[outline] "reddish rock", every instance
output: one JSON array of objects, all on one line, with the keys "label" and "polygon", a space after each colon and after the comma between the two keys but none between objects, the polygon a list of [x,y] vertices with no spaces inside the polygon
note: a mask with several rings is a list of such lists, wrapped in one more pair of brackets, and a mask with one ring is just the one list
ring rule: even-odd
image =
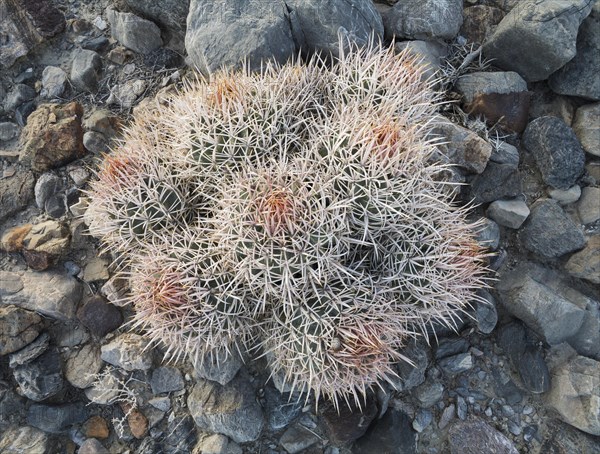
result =
[{"label": "reddish rock", "polygon": [[123,411],[127,416],[127,420],[132,434],[135,438],[140,439],[144,438],[147,433],[148,429],[148,420],[138,409],[134,408],[132,409],[130,404],[123,403],[119,405]]},{"label": "reddish rock", "polygon": [[106,420],[100,416],[96,415],[88,419],[83,425],[82,430],[86,437],[91,438],[104,439],[108,438],[109,434],[109,429],[108,424]]},{"label": "reddish rock", "polygon": [[506,130],[519,133],[523,131],[527,125],[529,110],[531,96],[529,92],[514,92],[512,93],[482,93],[475,95],[473,101],[465,106],[466,111],[471,115],[476,116],[484,116],[490,126],[498,123]]},{"label": "reddish rock", "polygon": [[17,226],[7,231],[2,237],[0,241],[0,249],[6,252],[19,252],[23,247],[23,241],[28,234],[32,228],[32,224],[26,224],[24,225]]},{"label": "reddish rock", "polygon": [[50,254],[46,252],[40,251],[33,251],[25,249],[22,252],[26,262],[29,267],[33,270],[38,271],[42,271],[47,269],[51,267],[55,262],[57,257]]}]

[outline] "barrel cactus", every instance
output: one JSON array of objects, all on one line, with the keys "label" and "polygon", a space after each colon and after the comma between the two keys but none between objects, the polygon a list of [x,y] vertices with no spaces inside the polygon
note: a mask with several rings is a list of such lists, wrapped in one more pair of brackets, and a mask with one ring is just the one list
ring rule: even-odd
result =
[{"label": "barrel cactus", "polygon": [[173,357],[186,356],[197,362],[245,350],[267,357],[272,371],[294,389],[340,401],[358,400],[374,384],[394,378],[396,363],[405,359],[400,350],[409,338],[427,333],[435,322],[451,326],[477,297],[477,289],[486,286],[485,253],[475,240],[475,226],[467,222],[468,207],[458,206],[442,177],[448,167],[437,160],[436,138],[432,135],[440,98],[433,89],[434,81],[424,79],[422,64],[412,55],[372,45],[361,49],[348,46],[333,63],[319,60],[265,66],[260,73],[225,71],[213,75],[209,81],[195,81],[141,109],[112,153],[106,157],[88,191],[89,207],[85,216],[91,233],[100,238],[106,250],[114,254],[121,272],[129,279],[135,326],[144,329],[153,341],[163,343]]}]

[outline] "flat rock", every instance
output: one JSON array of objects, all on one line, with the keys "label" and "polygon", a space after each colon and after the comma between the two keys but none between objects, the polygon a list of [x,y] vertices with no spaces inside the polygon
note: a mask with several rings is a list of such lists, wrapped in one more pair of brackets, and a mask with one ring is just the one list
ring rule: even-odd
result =
[{"label": "flat rock", "polygon": [[339,34],[359,43],[366,44],[370,38],[378,39],[383,37],[383,25],[381,17],[370,0],[360,0],[349,3],[345,0],[336,0],[325,2],[318,0],[286,0],[285,4],[291,19],[291,29],[296,45],[303,50],[310,53],[321,52],[327,54],[339,55]]},{"label": "flat rock", "polygon": [[32,172],[26,171],[17,171],[15,174],[7,178],[0,179],[0,221],[25,208],[34,197],[34,192],[35,178]]},{"label": "flat rock", "polygon": [[53,452],[58,448],[49,435],[36,428],[27,426],[21,427],[13,427],[6,430],[0,437],[0,452],[8,454],[26,453],[37,454],[49,454]]},{"label": "flat rock", "polygon": [[577,204],[577,208],[580,220],[585,225],[593,223],[599,219],[600,219],[600,188],[596,187],[585,187],[582,191],[581,196]]},{"label": "flat rock", "polygon": [[519,237],[523,246],[530,251],[544,258],[560,257],[568,253],[582,249],[586,243],[582,230],[564,211],[557,202],[551,199],[540,199],[531,206],[531,213],[519,233]]},{"label": "flat rock", "polygon": [[110,454],[110,452],[104,447],[100,441],[94,438],[89,438],[83,442],[80,446],[77,454]]},{"label": "flat rock", "polygon": [[81,284],[75,279],[69,276],[54,272],[47,272],[41,273],[25,271],[17,272],[0,271],[0,303],[5,304],[12,304],[26,309],[33,310],[50,317],[65,321],[74,318],[82,293]]},{"label": "flat rock", "polygon": [[168,367],[159,367],[153,371],[150,383],[153,394],[157,395],[160,394],[183,390],[185,385],[182,375],[178,368]]},{"label": "flat rock", "polygon": [[460,354],[448,357],[445,358],[439,361],[439,365],[442,370],[446,373],[452,375],[458,374],[465,371],[470,370],[473,366],[473,359],[471,353],[460,353]]},{"label": "flat rock", "polygon": [[101,358],[108,363],[128,371],[139,370],[147,370],[151,368],[152,364],[152,350],[148,348],[148,341],[139,335],[130,333],[125,333],[112,340],[111,342],[101,347]]},{"label": "flat rock", "polygon": [[499,224],[512,229],[519,229],[530,213],[530,211],[525,202],[519,199],[514,199],[512,200],[498,200],[491,203],[486,213],[488,216]]},{"label": "flat rock", "polygon": [[28,311],[12,305],[0,306],[0,356],[15,352],[29,344],[37,338],[42,328],[42,320],[40,316],[34,312]]},{"label": "flat rock", "polygon": [[555,188],[566,189],[574,185],[583,172],[585,163],[585,153],[573,130],[560,119],[550,116],[534,119],[527,127],[523,135],[523,144],[533,155],[545,183]]},{"label": "flat rock", "polygon": [[600,101],[599,103],[589,104],[579,107],[576,112],[573,124],[573,129],[581,144],[586,152],[594,156],[600,156]]},{"label": "flat rock", "polygon": [[451,39],[457,36],[463,21],[463,0],[398,0],[393,7],[383,13],[383,21],[386,39],[400,38],[413,39]]},{"label": "flat rock", "polygon": [[189,410],[197,426],[202,429],[226,435],[239,443],[257,440],[260,435],[265,423],[263,412],[256,400],[254,391],[249,382],[243,377],[239,376],[224,387],[216,383],[199,379],[187,399]]},{"label": "flat rock", "polygon": [[575,185],[570,188],[565,190],[561,189],[553,189],[548,192],[551,198],[555,200],[562,206],[570,204],[576,202],[581,196],[581,188],[579,185]]},{"label": "flat rock", "polygon": [[86,344],[79,349],[71,352],[66,362],[65,373],[65,377],[70,384],[78,388],[83,389],[90,387],[96,379],[96,374],[98,374],[104,364],[100,356],[100,349],[97,345],[91,344]]},{"label": "flat rock", "polygon": [[448,439],[451,454],[479,454],[482,452],[497,454],[519,454],[519,453],[513,442],[501,433],[480,419],[476,419],[468,421],[460,421],[453,424],[448,431]]},{"label": "flat rock", "polygon": [[108,21],[110,23],[112,36],[124,46],[138,53],[145,54],[154,51],[163,45],[160,29],[155,23],[130,13],[118,12],[112,8],[108,8],[105,13]]},{"label": "flat rock", "polygon": [[47,351],[35,359],[23,365],[15,367],[13,371],[14,379],[18,384],[24,396],[36,402],[42,401],[61,392],[64,386],[64,380],[60,355],[57,350],[53,348]]},{"label": "flat rock", "polygon": [[352,452],[358,454],[382,453],[391,454],[417,454],[417,433],[413,430],[410,417],[403,411],[393,409],[389,409],[383,417],[375,421],[364,436],[358,440]]},{"label": "flat rock", "polygon": [[600,284],[600,235],[597,234],[590,237],[585,248],[571,256],[565,266],[566,271],[573,276],[578,278],[585,279],[596,284]]},{"label": "flat rock", "polygon": [[483,52],[486,57],[494,59],[494,65],[507,70],[516,71],[529,82],[544,80],[576,55],[576,39],[580,24],[591,11],[592,3],[586,0],[572,0],[557,2],[541,2],[534,0],[524,0],[507,14],[498,25],[493,34],[484,42]]},{"label": "flat rock", "polygon": [[475,316],[477,327],[479,332],[485,334],[490,334],[496,326],[498,321],[498,316],[495,298],[487,291],[482,290],[479,292],[486,302],[480,301],[476,302]]},{"label": "flat rock", "polygon": [[280,445],[283,447],[288,454],[296,454],[300,453],[319,442],[320,438],[312,431],[298,423],[289,427],[282,435],[279,440]]},{"label": "flat rock", "polygon": [[67,431],[72,425],[80,423],[84,421],[88,418],[88,409],[84,403],[79,402],[59,405],[32,404],[27,411],[27,422],[29,425],[50,433],[59,433]]},{"label": "flat rock", "polygon": [[14,368],[23,365],[37,358],[48,349],[50,337],[47,332],[43,332],[32,342],[9,356],[9,367]]},{"label": "flat rock", "polygon": [[24,137],[20,160],[31,165],[33,171],[42,172],[52,168],[59,167],[75,159],[82,157],[85,153],[83,145],[83,131],[81,125],[81,119],[83,115],[83,109],[81,105],[75,102],[63,105],[53,104],[42,104],[29,116],[27,125],[22,133]]},{"label": "flat rock", "polygon": [[472,131],[447,121],[441,121],[435,128],[434,133],[440,135],[446,139],[444,144],[438,147],[443,154],[451,163],[461,167],[472,173],[480,174],[484,171],[492,153],[492,146]]},{"label": "flat rock", "polygon": [[185,45],[191,65],[204,74],[209,74],[222,67],[239,67],[245,58],[251,69],[259,69],[263,60],[272,59],[280,63],[284,62],[295,53],[296,49],[292,34],[287,8],[283,1],[275,0],[268,2],[248,2],[244,0],[232,0],[218,7],[207,7],[206,2],[199,0],[191,0],[187,22]]}]

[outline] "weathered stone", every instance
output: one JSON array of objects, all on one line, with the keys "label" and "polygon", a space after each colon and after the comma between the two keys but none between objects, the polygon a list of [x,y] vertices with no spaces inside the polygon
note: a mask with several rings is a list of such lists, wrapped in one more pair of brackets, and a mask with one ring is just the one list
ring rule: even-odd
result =
[{"label": "weathered stone", "polygon": [[22,393],[28,398],[37,402],[44,400],[61,392],[64,386],[64,381],[61,362],[60,355],[56,349],[50,349],[37,358],[23,365],[16,367],[13,372],[15,380],[19,385]]},{"label": "weathered stone", "polygon": [[376,401],[372,395],[367,395],[366,401],[361,401],[361,409],[351,399],[349,404],[341,401],[338,410],[331,402],[326,402],[320,403],[318,412],[321,424],[327,434],[329,441],[335,445],[346,445],[355,441],[364,435],[372,421],[374,420],[378,412]]},{"label": "weathered stone", "polygon": [[581,196],[578,202],[577,206],[579,217],[583,225],[584,224],[590,224],[600,219],[600,188],[594,187],[585,187],[582,191]]},{"label": "weathered stone", "polygon": [[355,1],[350,4],[345,0],[336,0],[325,2],[318,0],[285,0],[285,5],[290,16],[291,31],[297,47],[310,53],[321,52],[328,54],[339,55],[339,33],[344,37],[365,45],[372,37],[376,40],[383,37],[383,24],[380,16],[370,0],[361,0]]},{"label": "weathered stone", "polygon": [[9,305],[7,306],[0,306],[0,356],[8,354],[19,350],[37,338],[42,328],[42,319],[34,312],[30,312],[14,306]]},{"label": "weathered stone", "polygon": [[120,404],[122,411],[127,415],[127,419],[128,425],[132,435],[136,438],[140,439],[144,438],[147,433],[149,424],[148,420],[145,416],[139,409],[131,407],[131,404],[122,402]]},{"label": "weathered stone", "polygon": [[228,453],[228,449],[229,440],[226,436],[219,434],[211,434],[199,440],[197,444],[194,448],[193,453],[202,454],[223,454]]},{"label": "weathered stone", "polygon": [[519,151],[516,147],[512,145],[502,141],[498,141],[493,148],[492,155],[490,156],[490,160],[496,163],[513,165],[515,168],[518,166],[520,159]]},{"label": "weathered stone", "polygon": [[486,218],[482,218],[481,223],[476,232],[477,236],[477,240],[480,245],[494,251],[498,248],[500,239],[500,230],[498,224],[492,220]]},{"label": "weathered stone", "polygon": [[279,442],[288,454],[295,454],[300,453],[319,442],[320,438],[312,431],[298,423],[291,426],[284,432],[279,441]]},{"label": "weathered stone", "polygon": [[67,86],[67,74],[61,68],[54,66],[46,66],[43,71],[42,76],[42,89],[40,95],[45,98],[51,99],[61,97],[63,94]]},{"label": "weathered stone", "polygon": [[170,367],[160,367],[153,371],[150,383],[152,391],[155,395],[182,390],[184,387],[184,383],[182,375],[178,369]]},{"label": "weathered stone", "polygon": [[86,118],[83,122],[84,127],[86,130],[98,132],[108,139],[115,137],[121,128],[120,119],[107,110],[99,109],[93,111],[90,116]]},{"label": "weathered stone", "polygon": [[499,199],[517,197],[522,191],[522,186],[521,177],[517,168],[512,164],[500,164],[489,161],[484,171],[473,179],[471,183],[471,196],[476,203],[482,203],[491,202]]},{"label": "weathered stone", "polygon": [[107,421],[101,416],[96,415],[89,418],[82,426],[82,430],[85,436],[90,438],[105,439],[109,437],[110,433]]},{"label": "weathered stone", "polygon": [[260,435],[265,423],[263,412],[256,400],[253,389],[244,377],[238,376],[225,387],[213,382],[199,379],[189,396],[187,401],[189,410],[197,426],[204,430],[223,434],[228,436],[238,443],[256,440]]},{"label": "weathered stone", "polygon": [[596,284],[600,284],[600,235],[597,234],[590,237],[585,248],[571,256],[565,266],[566,271],[573,276],[584,279]]},{"label": "weathered stone", "polygon": [[32,228],[32,224],[27,224],[14,227],[6,231],[0,240],[0,250],[7,252],[19,252],[23,247],[23,241]]},{"label": "weathered stone", "polygon": [[139,79],[134,79],[126,81],[122,84],[117,85],[112,89],[110,97],[107,100],[107,104],[118,104],[125,108],[131,108],[137,100],[139,96],[143,94],[146,88],[146,81]]},{"label": "weathered stone", "polygon": [[550,197],[558,202],[562,206],[572,203],[576,202],[580,198],[581,194],[581,186],[575,185],[570,188],[565,190],[557,189],[550,190],[549,193]]},{"label": "weathered stone", "polygon": [[34,341],[17,351],[13,353],[9,356],[9,367],[14,368],[23,365],[37,358],[48,349],[50,337],[46,331],[37,337]]},{"label": "weathered stone", "polygon": [[22,105],[26,102],[34,99],[36,95],[35,90],[29,86],[24,84],[18,84],[13,86],[11,90],[7,94],[3,104],[6,111],[12,111]]},{"label": "weathered stone", "polygon": [[579,107],[576,112],[573,124],[573,129],[581,144],[586,152],[594,156],[600,156],[600,101],[599,103],[589,104]]},{"label": "weathered stone", "polygon": [[115,306],[109,303],[101,295],[94,295],[88,299],[82,307],[78,311],[77,315],[82,324],[94,335],[100,338],[117,329],[123,322],[123,317],[119,309]]},{"label": "weathered stone", "polygon": [[398,52],[402,52],[405,48],[410,53],[418,58],[424,67],[423,76],[422,80],[428,80],[437,77],[438,72],[441,68],[442,59],[448,55],[448,50],[447,46],[436,41],[431,41],[414,40],[410,41],[397,42],[394,49]]},{"label": "weathered stone", "polygon": [[463,21],[463,0],[399,0],[392,8],[384,12],[383,17],[386,38],[429,39],[451,39],[457,36]]},{"label": "weathered stone", "polygon": [[151,368],[152,364],[152,350],[148,349],[148,341],[138,334],[127,333],[119,336],[107,344],[101,347],[101,358],[105,361],[115,366],[120,367],[127,371],[138,370],[147,370]]},{"label": "weathered stone", "polygon": [[415,454],[417,451],[417,441],[416,432],[412,430],[411,420],[407,414],[400,410],[390,409],[386,413],[381,419],[375,421],[364,436],[356,444],[353,452],[357,454],[381,453],[394,454]]},{"label": "weathered stone", "polygon": [[490,334],[496,326],[498,319],[498,314],[496,308],[496,302],[494,297],[487,291],[482,290],[478,292],[485,300],[476,302],[475,315],[478,331],[485,334]]},{"label": "weathered stone", "polygon": [[16,394],[8,383],[0,383],[0,432],[9,427],[18,427],[24,425],[25,405],[26,399]]},{"label": "weathered stone", "polygon": [[110,452],[104,447],[100,441],[94,438],[89,438],[83,442],[80,446],[77,454],[110,454]]},{"label": "weathered stone", "polygon": [[34,197],[34,190],[35,178],[32,172],[19,171],[7,178],[0,179],[0,221],[25,208]]},{"label": "weathered stone", "polygon": [[88,416],[88,411],[85,403],[73,403],[58,405],[32,404],[29,408],[27,414],[27,423],[32,426],[40,429],[46,432],[53,433],[60,433],[68,430],[70,426],[80,423],[86,420]]},{"label": "weathered stone", "polygon": [[450,428],[448,434],[448,438],[451,454],[478,454],[485,452],[496,454],[519,454],[513,442],[481,419],[475,419],[470,421],[462,421],[454,423]]},{"label": "weathered stone", "polygon": [[10,122],[0,122],[0,142],[6,141],[10,141],[15,138],[19,135],[20,129],[18,125],[14,123]]},{"label": "weathered stone", "polygon": [[37,172],[42,172],[65,164],[84,155],[85,151],[83,147],[83,131],[81,127],[81,118],[83,114],[83,107],[75,101],[65,105],[49,104],[40,105],[29,117],[28,123],[23,132],[24,136],[24,144],[19,160],[30,164],[32,169]]},{"label": "weathered stone", "polygon": [[125,3],[131,8],[134,13],[138,14],[142,17],[149,19],[157,23],[164,29],[175,37],[175,41],[183,41],[186,29],[186,20],[189,8],[189,0],[125,0]]},{"label": "weathered stone", "polygon": [[265,2],[234,0],[225,3],[207,5],[205,1],[191,0],[187,23],[185,44],[191,64],[204,74],[212,73],[222,67],[239,67],[246,58],[250,69],[259,70],[262,60],[273,59],[281,64],[297,51],[292,36],[287,8],[284,2],[280,0]]},{"label": "weathered stone", "polygon": [[461,167],[472,173],[481,174],[484,170],[492,153],[492,146],[473,132],[467,129],[447,121],[438,123],[434,132],[446,138],[445,142],[438,147],[443,154],[451,163]]},{"label": "weathered stone", "polygon": [[499,224],[514,229],[518,229],[528,217],[531,212],[524,201],[517,199],[512,200],[498,200],[491,203],[486,213],[491,218]]},{"label": "weathered stone", "polygon": [[422,343],[411,342],[402,350],[402,354],[411,360],[413,364],[403,361],[398,361],[395,368],[398,377],[392,377],[391,384],[397,392],[406,392],[422,384],[425,380],[425,373],[429,363],[428,350]]},{"label": "weathered stone", "polygon": [[143,54],[148,53],[162,46],[161,32],[157,25],[150,21],[130,13],[119,12],[109,7],[106,11],[106,16],[110,24],[112,36],[124,46],[136,52]]},{"label": "weathered stone", "polygon": [[55,174],[51,172],[46,172],[40,176],[36,182],[34,190],[36,205],[44,211],[46,203],[50,197],[56,194],[60,190],[61,182],[60,178]]},{"label": "weathered stone", "polygon": [[428,381],[418,387],[414,392],[414,396],[418,403],[420,407],[424,408],[428,408],[440,401],[443,395],[444,389],[443,385],[440,383]]},{"label": "weathered stone", "polygon": [[101,369],[103,364],[100,354],[100,348],[92,344],[86,344],[80,349],[72,352],[69,356],[66,362],[65,375],[70,384],[78,388],[85,389],[92,385]]},{"label": "weathered stone", "polygon": [[482,44],[491,33],[497,24],[501,21],[504,16],[504,12],[500,9],[492,6],[484,5],[476,5],[463,9],[463,23],[460,30],[460,35],[465,37],[469,42]]},{"label": "weathered stone", "polygon": [[71,69],[70,77],[73,84],[80,90],[94,93],[97,89],[98,81],[102,68],[102,61],[98,53],[90,50],[81,49],[77,49],[74,54]]},{"label": "weathered stone", "polygon": [[98,257],[94,257],[87,263],[84,269],[83,278],[84,282],[95,282],[100,281],[107,280],[110,276],[108,269],[109,262],[105,259]]},{"label": "weathered stone", "polygon": [[80,300],[82,292],[81,284],[74,278],[54,272],[37,273],[24,271],[16,272],[0,271],[0,303],[5,304],[12,304],[27,309],[36,311],[44,315],[61,320],[66,320],[74,318],[77,306]]},{"label": "weathered stone", "polygon": [[194,365],[194,367],[197,377],[215,381],[222,385],[225,385],[233,379],[241,367],[243,362],[239,354],[235,352],[228,354],[224,352],[219,352],[215,355],[206,355],[201,362]]},{"label": "weathered stone", "polygon": [[33,427],[25,426],[21,427],[12,427],[7,429],[0,437],[0,452],[8,454],[50,454],[56,452],[57,447],[55,442],[44,432]]},{"label": "weathered stone", "polygon": [[[48,255],[51,262],[52,263],[63,254],[67,251],[70,243],[70,233],[67,226],[59,222],[52,220],[33,225],[27,234],[23,239],[22,245],[24,250],[30,252]],[[30,262],[27,263],[34,269],[38,270],[47,268],[32,267]]]},{"label": "weathered stone", "polygon": [[494,59],[494,64],[504,69],[516,71],[529,82],[544,80],[576,55],[576,39],[579,26],[592,9],[592,3],[586,0],[572,0],[557,2],[541,2],[534,0],[526,0],[519,3],[519,7],[512,9],[497,26],[494,32],[484,44],[483,51],[486,56]]},{"label": "weathered stone", "polygon": [[439,365],[442,370],[446,373],[452,375],[461,373],[470,369],[473,367],[473,361],[471,353],[460,353],[460,354],[448,357],[443,359],[439,361]]},{"label": "weathered stone", "polygon": [[[163,452],[190,452],[197,440],[196,428],[194,424],[194,420],[187,414],[173,417],[168,418],[166,433],[162,444],[163,448]],[[254,423],[253,421],[249,421],[250,424]],[[228,445],[231,446],[233,442]]]}]

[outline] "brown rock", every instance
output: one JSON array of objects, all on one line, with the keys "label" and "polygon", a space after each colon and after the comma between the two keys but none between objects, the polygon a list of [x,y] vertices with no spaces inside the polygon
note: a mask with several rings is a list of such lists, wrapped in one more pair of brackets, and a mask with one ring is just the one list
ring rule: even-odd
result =
[{"label": "brown rock", "polygon": [[132,434],[135,438],[139,439],[143,438],[146,434],[148,429],[148,420],[138,409],[134,408],[132,409],[130,404],[122,403],[120,405],[123,411],[127,416],[127,420]]},{"label": "brown rock", "polygon": [[481,44],[492,31],[493,27],[501,21],[504,16],[503,10],[495,7],[484,5],[478,5],[463,9],[463,23],[461,27],[460,34],[468,39],[468,41]]},{"label": "brown rock", "polygon": [[82,428],[84,433],[86,437],[91,438],[104,439],[108,438],[109,434],[109,428],[107,423],[105,419],[100,416],[95,415],[91,417],[84,423]]},{"label": "brown rock", "polygon": [[24,225],[17,226],[7,231],[2,237],[0,241],[0,249],[6,252],[17,252],[21,250],[23,246],[23,241],[26,236],[30,231],[32,227],[32,224],[26,224]]},{"label": "brown rock", "polygon": [[564,268],[573,276],[584,279],[596,284],[600,284],[600,235],[594,235],[589,238],[586,247],[582,250],[572,255],[569,259]]},{"label": "brown rock", "polygon": [[521,133],[527,125],[530,101],[530,92],[515,92],[513,93],[502,93],[476,94],[472,102],[465,105],[465,108],[470,115],[479,116],[483,116],[487,121],[490,126],[498,123],[506,130]]},{"label": "brown rock", "polygon": [[17,307],[10,305],[8,306],[0,306],[0,356],[8,354],[16,351],[27,345],[37,337],[42,327],[42,318],[34,312],[27,311]]},{"label": "brown rock", "polygon": [[30,269],[37,271],[42,271],[47,269],[51,267],[55,262],[57,257],[52,255],[45,252],[32,251],[28,250],[23,250],[23,255],[27,264]]},{"label": "brown rock", "polygon": [[27,234],[22,240],[23,255],[29,267],[40,272],[52,266],[59,257],[68,249],[70,238],[70,234],[68,229],[65,225],[55,221],[47,221],[31,226]]},{"label": "brown rock", "polygon": [[24,145],[20,156],[20,160],[31,165],[32,171],[41,172],[64,165],[73,160],[81,157],[86,153],[83,144],[83,130],[81,124],[83,109],[79,103],[73,102],[65,105],[51,104],[42,104],[29,116],[27,124],[23,132],[23,141]]}]

